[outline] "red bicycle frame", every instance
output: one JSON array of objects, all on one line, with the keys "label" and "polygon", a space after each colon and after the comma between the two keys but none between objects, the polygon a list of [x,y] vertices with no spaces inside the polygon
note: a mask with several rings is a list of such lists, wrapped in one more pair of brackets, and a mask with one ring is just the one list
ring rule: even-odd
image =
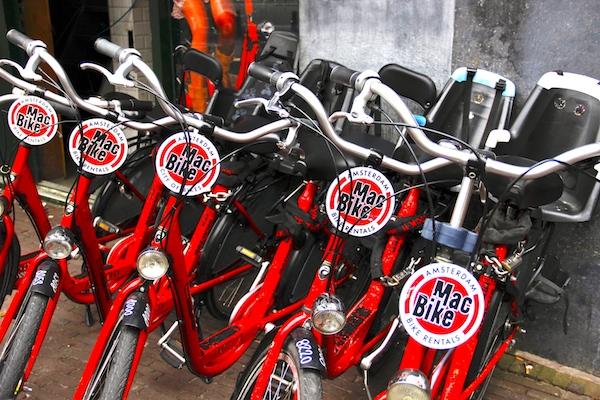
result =
[{"label": "red bicycle frame", "polygon": [[[152,284],[147,292],[151,312],[148,327],[139,337],[134,360],[131,367],[124,395],[128,395],[148,332],[160,326],[174,306],[178,316],[179,326],[183,347],[189,367],[196,373],[203,376],[214,376],[226,370],[238,360],[264,326],[290,314],[302,306],[300,301],[279,310],[273,311],[274,294],[293,248],[293,239],[281,230],[276,235],[281,238],[262,283],[233,318],[229,326],[203,340],[198,339],[198,326],[194,313],[193,296],[203,292],[254,268],[253,264],[245,263],[226,273],[200,283],[194,283],[195,274],[204,244],[218,216],[217,207],[209,205],[205,208],[196,229],[185,249],[180,240],[167,238],[180,238],[181,234],[177,220],[179,199],[171,194],[166,202],[165,209],[176,209],[170,217],[171,221],[163,222],[156,230],[167,234],[152,239],[152,246],[161,248],[171,257],[171,273]],[[74,397],[78,399],[84,396],[113,333],[119,322],[121,311],[128,297],[144,285],[144,280],[136,279],[123,288],[115,299],[86,366]],[[317,184],[308,181],[298,199],[298,207],[307,213],[313,208]],[[132,263],[147,242],[145,235],[136,231],[126,252]],[[228,192],[225,187],[217,185],[212,189],[212,194]],[[140,221],[147,217],[144,207]],[[241,204],[234,203],[235,208],[240,208]]]},{"label": "red bicycle frame", "polygon": [[[368,288],[365,293],[352,307],[348,312],[347,321],[351,321],[339,334],[328,336],[323,336],[323,342],[325,346],[326,371],[328,378],[335,378],[359,363],[362,356],[381,340],[386,333],[387,329],[383,329],[371,339],[367,341],[367,336],[374,322],[382,301],[386,288],[380,280],[371,280]],[[390,275],[406,239],[405,234],[392,234],[388,239],[382,255],[382,272],[385,277]],[[407,195],[397,213],[399,218],[416,216],[421,189],[411,189]]]},{"label": "red bicycle frame", "polygon": [[[76,234],[79,246],[87,267],[87,275],[82,277],[70,275],[66,259],[58,261],[60,279],[55,293],[49,300],[22,380],[27,380],[39,353],[60,296],[63,291],[73,301],[85,304],[96,304],[101,321],[109,311],[111,297],[131,274],[132,268],[128,266],[105,268],[102,253],[109,250],[103,245],[121,236],[114,234],[97,239],[89,204],[89,194],[92,178],[84,175],[79,175],[72,194],[68,200],[60,225]],[[41,241],[50,229],[50,225],[30,171],[27,166],[27,160],[30,150],[26,145],[19,145],[13,168],[17,177],[12,185],[15,194],[23,196]],[[0,341],[4,341],[7,332],[21,310],[38,267],[48,256],[43,250],[39,250],[35,255],[23,257],[21,275],[16,286],[16,292],[0,325]],[[13,190],[5,189],[5,195],[12,204]]]},{"label": "red bicycle frame", "polygon": [[[11,180],[11,184],[4,187],[2,195],[6,201],[6,207],[2,219],[2,223],[5,230],[5,237],[0,249],[0,273],[3,273],[6,264],[8,252],[11,244],[15,236],[15,229],[14,222],[10,216],[15,199],[29,216],[32,224],[40,241],[43,239],[51,228],[50,223],[41,199],[37,190],[36,184],[28,164],[31,147],[28,145],[20,143],[17,148],[14,160],[11,167],[9,179]],[[19,287],[22,276],[27,269],[33,258],[39,251],[21,257],[18,278],[14,286]]]},{"label": "red bicycle frame", "polygon": [[[490,374],[513,340],[519,326],[514,326],[508,336],[500,345],[476,379],[465,388],[466,379],[479,338],[479,330],[463,344],[453,349],[449,350],[434,369],[433,365],[436,355],[436,350],[428,348],[409,338],[405,347],[399,370],[412,369],[421,371],[429,378],[432,386],[432,399],[451,400],[467,400]],[[482,288],[485,306],[484,313],[487,313],[489,305],[496,288],[496,279],[486,274],[481,274],[478,280]],[[501,261],[507,257],[507,246],[496,246],[496,256]],[[382,400],[386,398],[386,390],[377,396],[375,400]]]},{"label": "red bicycle frame", "polygon": [[[384,336],[387,330],[384,329],[371,340],[366,340],[369,331],[373,323],[384,294],[385,288],[379,280],[372,280],[365,294],[354,304],[348,314],[347,321],[356,321],[336,335],[326,336],[317,332],[313,332],[319,345],[327,350],[325,354],[327,376],[333,378],[340,375],[352,366],[357,364],[364,353],[368,351]],[[284,322],[274,337],[256,381],[251,399],[261,399],[267,387],[271,373],[274,369],[280,352],[289,336],[295,329],[301,327],[311,316],[310,311],[317,297],[328,290],[328,277],[317,274],[314,279],[309,294],[304,301],[302,310]],[[405,240],[405,235],[397,234],[389,238],[383,253],[382,268],[385,275],[390,274]],[[407,217],[414,216],[417,211],[420,189],[411,189],[398,212],[398,217]],[[335,251],[343,239],[331,234],[325,253],[323,264],[336,265]]]}]

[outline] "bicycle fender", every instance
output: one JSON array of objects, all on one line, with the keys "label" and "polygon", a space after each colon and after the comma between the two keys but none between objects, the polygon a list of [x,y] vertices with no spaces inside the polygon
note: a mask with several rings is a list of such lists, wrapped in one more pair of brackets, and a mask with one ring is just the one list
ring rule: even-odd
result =
[{"label": "bicycle fender", "polygon": [[148,328],[150,315],[150,308],[146,294],[141,292],[135,292],[128,297],[123,306],[122,314],[123,316],[123,325],[135,327],[141,330],[144,330]]},{"label": "bicycle fender", "polygon": [[57,291],[60,279],[60,269],[57,263],[54,260],[48,259],[42,262],[38,267],[31,284],[30,290],[34,293],[39,293],[51,298]]},{"label": "bicycle fender", "polygon": [[302,328],[297,328],[291,334],[293,343],[298,353],[300,368],[307,369],[317,370],[321,372],[325,372],[326,366],[324,357],[321,349],[316,342],[312,334],[309,330]]}]

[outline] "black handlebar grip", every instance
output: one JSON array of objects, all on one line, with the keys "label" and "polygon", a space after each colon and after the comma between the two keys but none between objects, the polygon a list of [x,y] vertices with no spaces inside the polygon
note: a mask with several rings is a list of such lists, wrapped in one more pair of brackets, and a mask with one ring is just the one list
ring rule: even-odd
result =
[{"label": "black handlebar grip", "polygon": [[333,68],[330,74],[330,79],[335,83],[343,85],[349,87],[354,88],[357,78],[360,73],[356,71],[340,65]]},{"label": "black handlebar grip", "polygon": [[95,41],[94,46],[97,52],[101,54],[114,59],[118,59],[121,53],[124,49],[120,46],[104,38],[100,38]]},{"label": "black handlebar grip", "polygon": [[34,40],[29,37],[23,33],[15,29],[12,29],[7,32],[6,37],[9,42],[19,47],[24,50],[27,50],[28,45]]},{"label": "black handlebar grip", "polygon": [[117,100],[120,104],[121,109],[125,111],[138,111],[142,112],[151,111],[154,109],[154,103],[151,101],[138,100],[133,98],[129,99]]},{"label": "black handlebar grip", "polygon": [[267,83],[271,85],[275,85],[277,81],[282,74],[282,72],[274,70],[271,68],[256,62],[253,62],[248,69],[248,74],[254,78],[260,81]]}]

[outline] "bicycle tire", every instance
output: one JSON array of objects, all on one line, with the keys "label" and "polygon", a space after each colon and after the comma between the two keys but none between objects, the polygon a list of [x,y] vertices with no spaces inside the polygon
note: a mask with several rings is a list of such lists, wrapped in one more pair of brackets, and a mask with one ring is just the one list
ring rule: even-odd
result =
[{"label": "bicycle tire", "polygon": [[[298,387],[299,391],[296,398],[299,400],[317,400],[322,399],[322,381],[319,371],[311,369],[304,369],[300,367],[298,352],[292,340],[288,340],[280,353],[276,371],[279,366],[279,362],[283,359],[292,361],[297,374]],[[264,361],[268,348],[272,344],[273,334],[267,334],[261,341],[251,360],[244,370],[239,374],[234,391],[230,400],[246,400],[250,399],[254,383]],[[270,399],[277,400],[277,397],[267,397]]]},{"label": "bicycle tire", "polygon": [[121,326],[121,330],[115,350],[114,357],[112,357],[107,375],[99,399],[102,400],[118,400],[122,399],[131,369],[137,346],[140,333],[138,328],[130,326]]},{"label": "bicycle tire", "polygon": [[48,303],[49,298],[43,294],[37,293],[32,293],[17,326],[13,342],[11,343],[5,358],[2,362],[2,367],[0,373],[0,399],[13,399],[19,391],[22,377],[30,357],[35,340],[38,334],[40,325]]}]

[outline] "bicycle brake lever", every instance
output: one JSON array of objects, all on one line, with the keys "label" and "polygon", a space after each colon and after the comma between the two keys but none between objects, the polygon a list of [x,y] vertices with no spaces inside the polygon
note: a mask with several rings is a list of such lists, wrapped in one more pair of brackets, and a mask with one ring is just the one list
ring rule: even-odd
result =
[{"label": "bicycle brake lever", "polygon": [[43,80],[42,76],[32,71],[29,62],[25,68],[21,67],[21,65],[11,60],[7,59],[0,59],[0,65],[7,65],[12,67],[16,69],[21,77],[26,80],[39,81]]},{"label": "bicycle brake lever", "polygon": [[285,118],[289,117],[289,113],[285,109],[278,105],[279,101],[279,97],[277,93],[269,100],[262,98],[252,98],[243,100],[239,100],[234,103],[234,107],[238,109],[244,107],[257,106],[261,107],[268,113],[277,115],[281,118]]},{"label": "bicycle brake lever", "polygon": [[268,100],[267,100],[263,98],[248,98],[250,99],[238,100],[234,102],[234,107],[238,109],[241,108],[255,106],[261,106],[266,109],[268,105]]},{"label": "bicycle brake lever", "polygon": [[110,84],[117,85],[134,88],[136,84],[132,81],[122,76],[117,75],[112,73],[107,69],[99,65],[92,63],[83,63],[79,66],[83,70],[93,70],[100,73],[105,76]]},{"label": "bicycle brake lever", "polygon": [[334,113],[329,117],[329,121],[332,123],[338,120],[342,119],[346,119],[350,122],[359,124],[368,125],[372,124],[375,121],[372,117],[366,114],[351,113],[339,111]]},{"label": "bicycle brake lever", "polygon": [[288,128],[288,131],[285,139],[281,143],[281,141],[277,144],[279,149],[284,151],[290,149],[295,142],[297,137],[298,130],[300,126],[299,124],[295,124]]}]

